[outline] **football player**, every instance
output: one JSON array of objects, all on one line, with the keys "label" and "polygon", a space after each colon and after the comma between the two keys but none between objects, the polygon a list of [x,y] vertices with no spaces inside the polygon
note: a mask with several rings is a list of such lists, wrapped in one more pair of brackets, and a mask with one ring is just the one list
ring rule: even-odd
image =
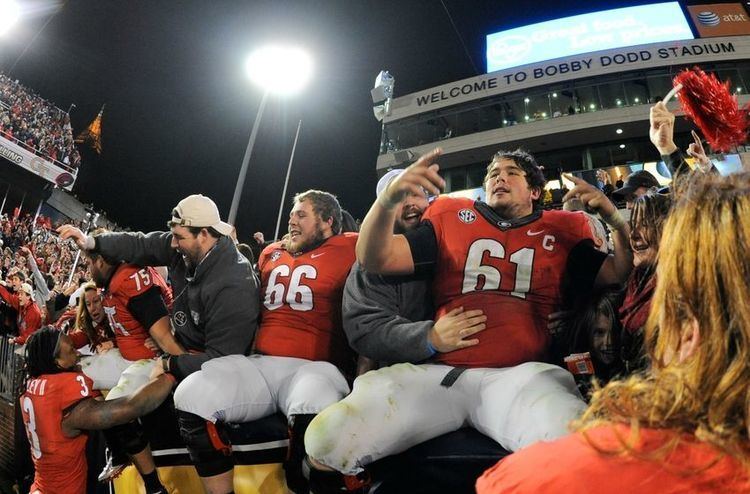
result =
[{"label": "football player", "polygon": [[78,355],[69,336],[51,327],[45,327],[31,335],[26,344],[26,357],[28,376],[25,393],[20,397],[20,404],[36,471],[31,494],[79,494],[86,491],[86,476],[87,466],[85,452],[87,436],[83,431],[104,429],[130,421],[155,409],[169,393],[175,381],[171,375],[167,374],[153,381],[128,398],[103,402],[98,399],[99,393],[94,390],[92,381],[77,367]]},{"label": "football player", "polygon": [[[176,341],[171,331],[168,308],[172,303],[171,290],[154,268],[137,266],[108,259],[96,252],[89,252],[90,268],[93,280],[103,291],[102,308],[115,335],[116,344],[122,359],[131,363],[122,373],[116,386],[111,389],[106,399],[111,400],[130,395],[141,386],[149,382],[154,367],[161,365],[156,351],[145,345],[149,335],[163,351],[177,356],[185,352]],[[134,422],[105,431],[108,445],[116,454],[128,453],[147,484],[152,483],[156,491],[162,487],[156,480],[150,478],[156,475],[155,465],[147,441],[138,423]],[[111,382],[108,370],[116,371],[123,368],[119,365],[112,365],[107,369],[97,366],[84,367],[83,371],[97,381],[95,369],[103,373],[107,382]],[[108,464],[100,476],[100,480],[108,480],[118,475],[125,465]]]},{"label": "football player", "polygon": [[434,273],[433,294],[438,319],[457,308],[483,311],[486,329],[477,334],[467,325],[463,347],[446,353],[431,347],[434,364],[400,364],[363,375],[355,382],[354,393],[316,416],[306,433],[305,444],[313,466],[310,476],[311,489],[317,493],[367,488],[365,466],[380,458],[397,453],[429,439],[469,425],[513,451],[538,440],[551,439],[567,433],[567,424],[586,408],[568,371],[545,362],[548,344],[547,317],[575,296],[585,294],[594,284],[607,285],[625,280],[632,262],[628,241],[628,225],[600,190],[572,176],[575,186],[569,193],[600,213],[615,233],[615,253],[610,257],[595,248],[587,219],[583,214],[560,211],[543,211],[538,205],[544,186],[543,173],[531,155],[522,151],[496,153],[489,165],[484,181],[487,203],[462,198],[440,197],[427,209],[419,226],[403,235],[391,234],[396,208],[405,195],[425,190],[437,195],[445,185],[434,162],[441,152],[435,149],[410,166],[381,193],[363,222],[357,247],[357,258],[366,271],[401,276],[428,269]]},{"label": "football player", "polygon": [[[285,466],[288,486],[295,492],[306,492],[306,483],[301,474],[301,463],[304,456],[302,441],[305,429],[314,414],[343,397],[350,390],[343,374],[353,369],[355,360],[341,328],[341,300],[344,283],[355,258],[356,233],[340,234],[342,217],[339,203],[332,194],[315,190],[310,190],[295,196],[288,224],[288,237],[265,248],[259,258],[262,304],[261,321],[255,345],[256,353],[250,356],[230,356],[212,360],[202,366],[202,370],[187,377],[175,391],[175,406],[180,412],[181,430],[207,492],[211,494],[225,494],[233,491],[232,459],[221,452],[230,450],[221,429],[221,422],[249,422],[281,411],[288,418],[291,432],[290,458]],[[217,445],[216,436],[224,441]]]}]

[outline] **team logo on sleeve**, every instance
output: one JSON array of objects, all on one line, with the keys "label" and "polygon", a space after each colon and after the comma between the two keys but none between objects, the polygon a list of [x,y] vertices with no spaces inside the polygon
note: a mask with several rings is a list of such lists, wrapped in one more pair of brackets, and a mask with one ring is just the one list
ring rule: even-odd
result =
[{"label": "team logo on sleeve", "polygon": [[463,222],[467,224],[473,223],[476,219],[476,213],[470,209],[461,209],[458,213],[458,218]]},{"label": "team logo on sleeve", "polygon": [[177,311],[174,315],[174,320],[176,325],[180,326],[184,326],[187,321],[186,314],[182,311]]},{"label": "team logo on sleeve", "polygon": [[281,256],[281,252],[277,250],[271,254],[270,259],[273,262],[278,260]]}]

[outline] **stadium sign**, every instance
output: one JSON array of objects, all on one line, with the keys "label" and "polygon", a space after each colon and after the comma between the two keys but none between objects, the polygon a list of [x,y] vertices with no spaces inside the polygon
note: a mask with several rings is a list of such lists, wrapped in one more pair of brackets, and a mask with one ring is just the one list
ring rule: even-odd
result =
[{"label": "stadium sign", "polygon": [[583,56],[554,60],[480,76],[436,87],[394,99],[391,106],[391,112],[385,119],[386,123],[420,113],[497,95],[570,80],[642,69],[648,69],[666,66],[698,64],[702,63],[750,58],[750,37],[732,37],[681,41],[638,46],[629,49],[611,50],[587,54]]},{"label": "stadium sign", "polygon": [[689,6],[687,8],[694,22],[696,29],[701,37],[716,37],[721,36],[744,35],[750,34],[750,18],[742,5],[738,3],[732,4],[709,4]]},{"label": "stadium sign", "polygon": [[657,4],[628,7],[596,12],[548,21],[491,34],[487,36],[487,73],[528,64],[602,50],[622,48],[650,43],[690,39],[694,37],[678,2],[667,2]]},{"label": "stadium sign", "polygon": [[4,158],[13,163],[67,190],[71,190],[75,180],[74,175],[27,150],[12,141],[0,137],[0,157]]}]

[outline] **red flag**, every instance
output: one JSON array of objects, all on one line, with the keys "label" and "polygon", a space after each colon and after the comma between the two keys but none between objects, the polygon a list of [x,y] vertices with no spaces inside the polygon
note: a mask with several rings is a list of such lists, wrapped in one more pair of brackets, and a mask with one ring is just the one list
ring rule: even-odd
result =
[{"label": "red flag", "polygon": [[105,106],[104,104],[96,117],[83,132],[80,133],[74,142],[80,144],[88,143],[98,154],[101,154],[102,149],[101,138],[101,131],[102,117]]}]

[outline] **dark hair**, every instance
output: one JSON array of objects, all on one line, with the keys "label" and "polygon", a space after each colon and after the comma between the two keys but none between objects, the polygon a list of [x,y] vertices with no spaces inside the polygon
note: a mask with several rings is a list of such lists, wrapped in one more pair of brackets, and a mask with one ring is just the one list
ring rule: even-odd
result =
[{"label": "dark hair", "polygon": [[48,274],[44,274],[44,277],[47,288],[51,291],[54,287],[56,283],[54,278],[51,274],[47,273]]},{"label": "dark hair", "polygon": [[634,202],[630,220],[630,224],[631,230],[640,225],[643,229],[642,236],[649,246],[653,246],[657,251],[660,240],[664,223],[669,213],[672,204],[672,200],[668,195],[660,194],[654,191],[650,191],[645,194],[636,198]]},{"label": "dark hair", "polygon": [[216,230],[212,227],[203,227],[187,226],[188,231],[195,237],[197,237],[203,229],[206,229],[209,235],[219,240],[223,235]]},{"label": "dark hair", "polygon": [[13,278],[11,277],[17,276],[21,281],[22,282],[26,282],[26,278],[25,274],[21,271],[20,270],[16,270],[10,274],[8,278]]},{"label": "dark hair", "polygon": [[486,169],[486,173],[483,182],[485,183],[494,164],[497,160],[507,159],[511,160],[525,172],[526,181],[530,188],[537,188],[542,192],[537,202],[541,203],[546,182],[544,175],[541,168],[531,154],[519,148],[513,151],[499,150],[492,158]]},{"label": "dark hair", "polygon": [[310,189],[310,190],[295,195],[293,199],[293,203],[299,202],[308,201],[312,204],[313,211],[324,221],[332,220],[332,228],[333,234],[337,234],[341,233],[342,217],[341,207],[335,195],[319,190]]},{"label": "dark hair", "polygon": [[622,299],[622,291],[617,287],[612,287],[592,297],[585,306],[583,306],[571,323],[570,342],[570,351],[574,353],[578,353],[590,350],[591,331],[594,326],[599,315],[605,315],[611,322],[613,335],[618,336],[621,331],[621,327],[618,312]]},{"label": "dark hair", "polygon": [[44,374],[54,374],[63,371],[57,365],[55,361],[56,356],[55,353],[61,333],[60,331],[50,326],[45,326],[32,334],[27,340],[25,351],[26,365],[28,376],[32,378],[38,377]]},{"label": "dark hair", "polygon": [[[85,252],[87,257],[92,261],[94,261],[100,258],[104,260],[109,265],[115,266],[121,263],[123,261],[107,256],[103,255],[97,251],[90,250]],[[109,230],[103,227],[98,227],[89,234],[94,237],[102,234],[109,233]]]},{"label": "dark hair", "polygon": [[353,216],[346,210],[342,209],[341,211],[342,215],[342,226],[341,231],[342,233],[349,232],[359,232],[359,226]]}]

